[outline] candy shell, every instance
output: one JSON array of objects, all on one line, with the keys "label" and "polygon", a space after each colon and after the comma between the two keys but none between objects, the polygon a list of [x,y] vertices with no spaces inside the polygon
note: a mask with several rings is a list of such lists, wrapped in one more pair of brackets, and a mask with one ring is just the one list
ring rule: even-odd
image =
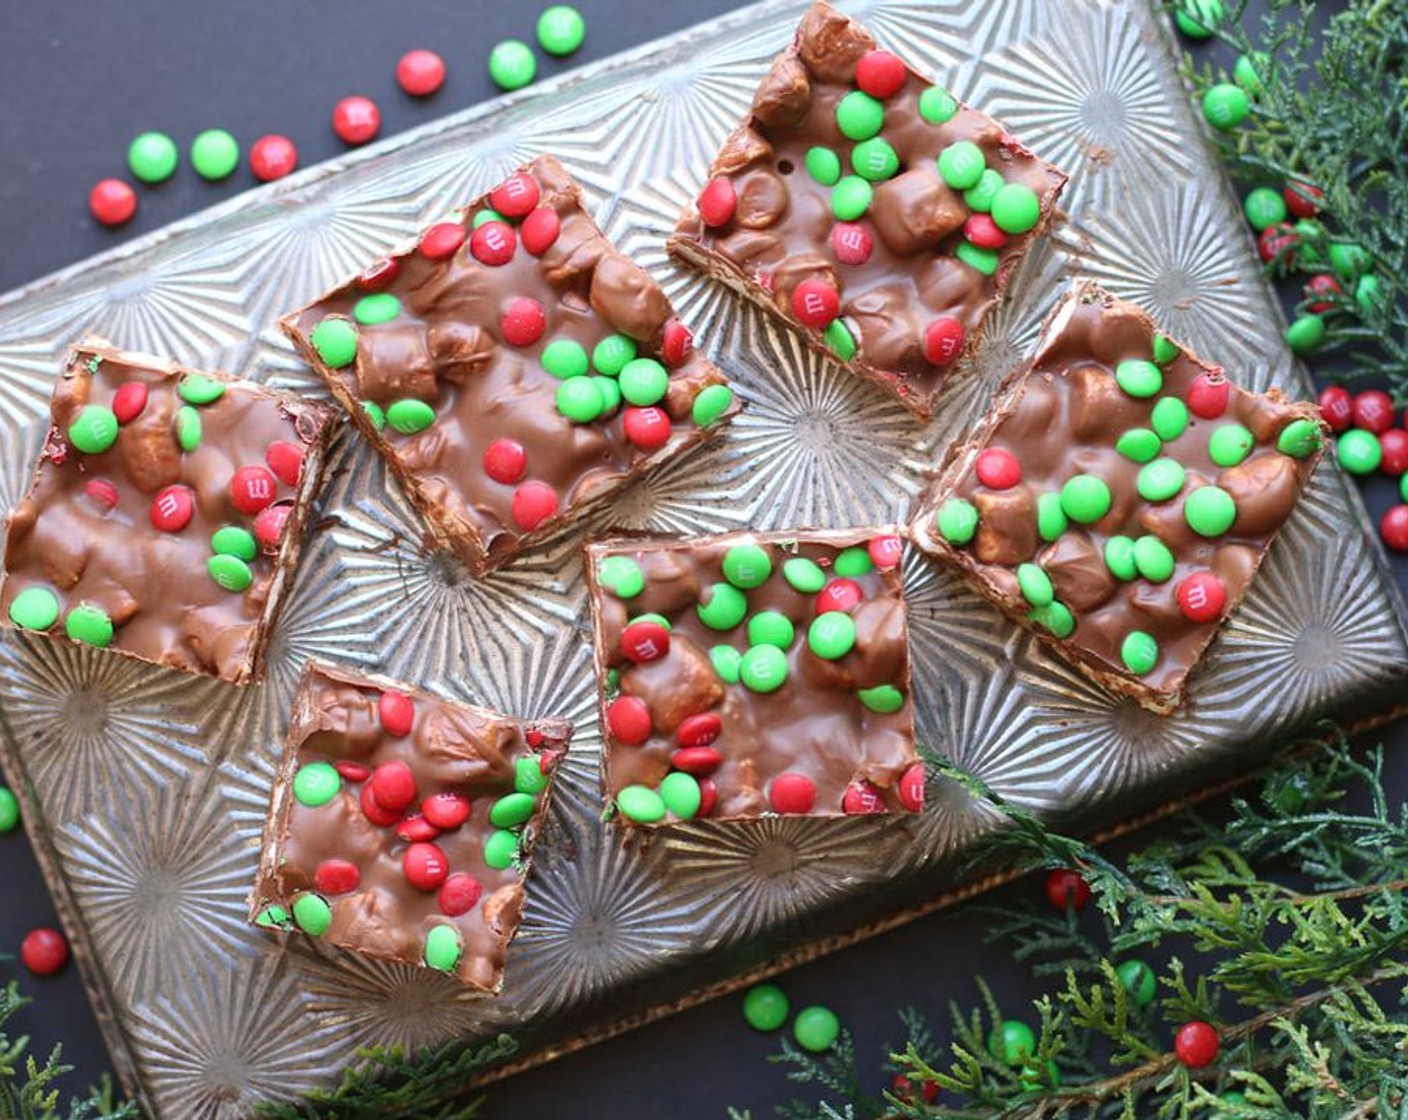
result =
[{"label": "candy shell", "polygon": [[754,645],[742,655],[739,668],[740,680],[750,691],[758,693],[770,693],[776,691],[786,682],[789,670],[787,656],[782,650],[772,645]]},{"label": "candy shell", "polygon": [[809,814],[815,806],[817,792],[814,782],[805,775],[794,772],[786,772],[776,776],[769,785],[768,790],[769,803],[775,812],[789,814]]},{"label": "candy shell", "polygon": [[1149,502],[1163,502],[1175,497],[1183,488],[1186,478],[1185,468],[1177,460],[1170,458],[1158,458],[1141,469],[1137,478],[1136,487],[1140,496]]},{"label": "candy shell", "polygon": [[1125,638],[1121,646],[1121,659],[1128,670],[1138,675],[1146,675],[1156,666],[1159,656],[1159,649],[1156,639],[1149,633],[1137,630],[1129,633]]},{"label": "candy shell", "polygon": [[445,972],[452,972],[457,968],[463,952],[462,936],[456,928],[447,924],[437,924],[427,932],[423,954],[424,963],[427,967]]},{"label": "candy shell", "polygon": [[696,778],[687,773],[677,771],[669,774],[662,780],[659,789],[659,796],[670,813],[680,820],[688,820],[697,815],[702,799],[699,784]]},{"label": "candy shell", "polygon": [[652,722],[649,710],[644,701],[634,696],[620,696],[611,702],[606,711],[606,722],[608,731],[618,742],[628,746],[640,746],[648,741],[652,732]]},{"label": "candy shell", "polygon": [[819,1053],[829,1050],[840,1036],[840,1023],[835,1013],[824,1007],[813,1006],[805,1008],[798,1013],[793,1025],[793,1034],[799,1046],[810,1052]]},{"label": "candy shell", "polygon": [[338,138],[348,145],[360,145],[368,142],[376,136],[381,126],[381,116],[378,106],[366,96],[354,95],[339,100],[335,105],[332,117],[332,128]]},{"label": "candy shell", "polygon": [[1176,560],[1172,552],[1164,542],[1152,535],[1143,535],[1135,541],[1133,554],[1135,565],[1140,576],[1153,583],[1163,583],[1173,576],[1176,567]]},{"label": "candy shell", "polygon": [[69,443],[77,450],[85,454],[99,454],[108,450],[116,442],[120,427],[118,419],[113,410],[104,406],[91,404],[84,406],[70,424],[66,432]]},{"label": "candy shell", "polygon": [[1032,563],[1023,563],[1018,566],[1016,573],[1019,589],[1023,597],[1031,607],[1038,608],[1049,606],[1054,600],[1054,587],[1050,577],[1039,565]]},{"label": "candy shell", "polygon": [[711,629],[721,631],[731,630],[742,622],[747,612],[748,604],[745,594],[730,583],[719,582],[705,588],[701,595],[701,601],[696,610],[702,623]]},{"label": "candy shell", "polygon": [[836,660],[844,656],[854,648],[857,634],[856,625],[850,616],[841,612],[833,611],[824,613],[813,619],[808,628],[808,647],[814,655],[825,660]]},{"label": "candy shell", "polygon": [[747,630],[749,642],[753,645],[771,645],[783,650],[789,649],[795,637],[795,629],[790,619],[785,615],[776,611],[761,611],[749,619]]},{"label": "candy shell", "polygon": [[218,554],[207,560],[207,572],[211,579],[224,590],[234,593],[244,592],[253,583],[253,575],[245,561],[234,555]]},{"label": "candy shell", "polygon": [[8,609],[8,615],[12,623],[21,628],[40,631],[49,629],[57,620],[61,609],[59,600],[55,594],[47,588],[34,586],[23,589],[11,602]]},{"label": "candy shell", "polygon": [[1101,479],[1091,474],[1081,474],[1073,477],[1064,484],[1060,499],[1062,509],[1069,519],[1079,524],[1086,525],[1098,522],[1109,511],[1112,500],[1108,485]]},{"label": "candy shell", "polygon": [[986,167],[985,157],[981,148],[971,141],[959,140],[947,146],[940,154],[937,162],[940,176],[949,187],[956,191],[965,191],[977,185]]},{"label": "candy shell", "polygon": [[1198,535],[1209,538],[1220,536],[1230,530],[1236,518],[1237,511],[1234,499],[1228,492],[1216,486],[1203,486],[1191,492],[1185,501],[1184,510],[1186,523]]},{"label": "candy shell", "polygon": [[304,892],[295,897],[291,906],[293,920],[301,931],[314,936],[322,936],[331,925],[332,917],[331,907],[325,899],[313,892]]},{"label": "candy shell", "polygon": [[114,625],[109,615],[98,606],[86,603],[81,603],[69,611],[65,619],[65,632],[70,639],[99,648],[104,648],[110,644],[114,636]]},{"label": "candy shell", "polygon": [[644,590],[646,580],[643,570],[635,560],[629,557],[617,555],[605,557],[598,564],[596,575],[598,582],[609,590],[618,598],[629,599],[636,597]]},{"label": "candy shell", "polygon": [[642,785],[631,785],[619,790],[615,797],[616,806],[625,818],[636,823],[654,823],[663,819],[667,810],[666,804],[660,794]]},{"label": "candy shell", "polygon": [[863,141],[875,136],[881,131],[884,121],[884,108],[882,102],[862,90],[853,90],[842,97],[835,107],[836,126],[844,136],[853,141]]},{"label": "candy shell", "polygon": [[979,516],[976,506],[964,499],[950,497],[938,511],[935,519],[937,531],[949,544],[962,545],[971,541],[977,532]]},{"label": "candy shell", "polygon": [[355,327],[348,319],[338,316],[328,316],[319,322],[310,333],[310,342],[324,364],[332,368],[342,368],[352,363],[356,357],[358,335]]},{"label": "candy shell", "polygon": [[750,989],[744,996],[742,1007],[745,1020],[752,1029],[765,1032],[777,1030],[786,1023],[789,1011],[789,1001],[781,989],[774,984],[759,984]]},{"label": "candy shell", "polygon": [[384,731],[389,735],[399,738],[409,735],[413,728],[416,714],[414,700],[408,695],[398,690],[388,689],[383,692],[378,699],[378,719]]},{"label": "candy shell", "polygon": [[557,512],[559,501],[557,492],[550,486],[535,479],[522,483],[515,492],[511,505],[511,514],[516,525],[525,532],[531,532],[553,516]]},{"label": "candy shell", "polygon": [[519,858],[518,839],[514,833],[506,830],[496,830],[486,839],[483,855],[485,864],[494,870],[508,870]]},{"label": "candy shell", "polygon": [[866,708],[877,713],[886,714],[900,710],[905,704],[905,695],[895,686],[886,684],[858,690],[857,696]]},{"label": "candy shell", "polygon": [[1115,372],[1117,382],[1128,395],[1140,399],[1155,396],[1161,391],[1163,383],[1163,373],[1155,362],[1139,359],[1128,359],[1118,363]]},{"label": "candy shell", "polygon": [[957,113],[960,106],[954,97],[938,86],[928,86],[920,95],[918,103],[919,112],[923,119],[931,123],[945,123]]},{"label": "candy shell", "polygon": [[691,417],[694,423],[702,428],[719,420],[732,406],[734,398],[733,391],[725,385],[716,384],[706,386],[698,392],[692,404]]},{"label": "candy shell", "polygon": [[529,85],[536,75],[536,59],[528,45],[522,41],[510,39],[496,44],[490,52],[488,68],[492,81],[505,91],[513,91]]},{"label": "candy shell", "polygon": [[1039,495],[1037,506],[1038,535],[1047,542],[1053,542],[1068,530],[1069,520],[1061,506],[1060,495],[1054,491]]}]

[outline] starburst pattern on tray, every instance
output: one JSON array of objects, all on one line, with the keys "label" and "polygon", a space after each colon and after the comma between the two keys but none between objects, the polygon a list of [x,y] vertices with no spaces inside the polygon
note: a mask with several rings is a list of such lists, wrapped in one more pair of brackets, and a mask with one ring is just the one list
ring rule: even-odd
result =
[{"label": "starburst pattern on tray", "polygon": [[1074,174],[1066,205],[1089,193],[1106,198],[1112,189],[1121,188],[1120,207],[1133,183],[1152,175],[1191,176],[1195,149],[1185,142],[1170,106],[1169,79],[1148,63],[1147,22],[1132,5],[1076,3],[1040,34],[983,57],[969,96],[1042,157]]},{"label": "starburst pattern on tray", "polygon": [[206,749],[200,733],[201,714],[217,706],[225,693],[214,683],[61,641],[8,634],[0,645],[0,662],[8,679],[24,681],[24,687],[6,691],[5,710],[51,826],[79,818],[91,808],[124,798],[142,804],[153,789],[188,781],[206,765]]},{"label": "starburst pattern on tray", "polygon": [[204,958],[233,956],[253,938],[243,920],[250,873],[248,852],[217,841],[228,834],[230,824],[218,798],[168,783],[140,800],[113,797],[102,808],[54,833],[55,844],[70,869],[68,877],[100,954],[114,963],[108,978],[129,1001],[171,989]]},{"label": "starburst pattern on tray", "polygon": [[[904,576],[914,693],[919,698],[931,695],[948,680],[960,679],[971,684],[988,674],[992,665],[1011,657],[1016,641],[1015,629],[951,569],[937,564],[911,548],[905,556]],[[923,703],[916,713],[920,720],[919,731],[932,737],[939,729],[923,724],[937,706]]]},{"label": "starburst pattern on tray", "polygon": [[293,978],[278,956],[256,955],[229,961],[206,955],[182,982],[135,1002],[126,1020],[141,1057],[144,1074],[163,1120],[244,1120],[258,1102],[291,1100],[329,1078],[329,1072],[348,1057],[336,1033],[309,1030],[309,1013]]},{"label": "starburst pattern on tray", "polygon": [[[963,62],[987,59],[999,46],[1023,40],[1041,32],[1053,19],[1045,6],[1018,0],[930,0],[920,3],[872,1],[839,5],[871,28],[881,46],[892,49],[936,81],[942,82],[953,67]],[[956,95],[971,99],[972,94],[964,89],[953,89]],[[974,101],[988,110],[979,98]]]}]

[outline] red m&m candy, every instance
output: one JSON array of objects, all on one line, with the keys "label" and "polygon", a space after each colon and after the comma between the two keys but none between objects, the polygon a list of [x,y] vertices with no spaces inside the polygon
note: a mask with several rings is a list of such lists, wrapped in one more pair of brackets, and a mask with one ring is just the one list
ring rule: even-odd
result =
[{"label": "red m&m candy", "polygon": [[857,64],[855,79],[857,87],[872,97],[883,100],[893,96],[903,87],[906,77],[906,67],[898,57],[885,50],[873,50],[862,56]]},{"label": "red m&m candy", "polygon": [[486,448],[483,461],[486,474],[495,481],[506,484],[512,484],[522,479],[527,469],[527,458],[526,451],[521,444],[514,440],[506,438],[500,438],[492,441]]},{"label": "red m&m candy", "polygon": [[712,711],[689,716],[681,722],[676,731],[676,740],[681,747],[688,748],[705,747],[714,742],[722,731],[722,721],[720,716]]},{"label": "red m&m candy", "polygon": [[1353,421],[1353,396],[1343,387],[1328,387],[1319,394],[1318,403],[1322,418],[1333,432],[1339,433],[1348,429]]},{"label": "red m&m candy", "polygon": [[868,542],[867,550],[871,560],[877,569],[886,570],[895,568],[900,564],[903,554],[903,543],[900,537],[891,534],[874,537]]},{"label": "red m&m candy", "polygon": [[550,485],[537,481],[528,481],[519,486],[514,495],[511,504],[511,514],[517,526],[525,532],[532,531],[556,513],[559,501],[557,493]]},{"label": "red m&m candy", "polygon": [[417,792],[415,778],[410,768],[404,761],[394,760],[379,764],[373,772],[368,787],[377,802],[384,810],[401,813],[417,800]]},{"label": "red m&m candy", "polygon": [[732,181],[726,177],[716,177],[708,182],[698,197],[698,207],[701,219],[706,227],[715,228],[725,225],[733,218],[737,204],[737,194]]},{"label": "red m&m candy", "polygon": [[411,813],[401,818],[398,822],[395,830],[398,837],[408,842],[425,842],[434,841],[441,831],[421,813]]},{"label": "red m&m candy", "polygon": [[396,824],[400,819],[402,811],[389,809],[383,806],[377,801],[372,787],[369,783],[361,788],[360,803],[363,814],[371,823],[380,827],[389,827]]},{"label": "red m&m candy", "polygon": [[491,192],[490,203],[494,210],[510,218],[523,218],[538,205],[540,197],[539,185],[532,176],[520,172],[511,176]]},{"label": "red m&m candy", "polygon": [[272,134],[258,138],[250,147],[249,158],[251,171],[258,180],[266,183],[289,175],[297,166],[298,155],[296,147],[290,139],[282,135]]},{"label": "red m&m candy", "polygon": [[400,273],[400,264],[395,258],[385,257],[372,262],[356,278],[356,286],[363,291],[376,291],[388,286]]},{"label": "red m&m candy", "polygon": [[1022,472],[1020,464],[1012,453],[1004,449],[989,447],[980,452],[975,460],[975,472],[981,484],[991,489],[1004,490],[1014,487],[1022,481]]},{"label": "red m&m candy", "polygon": [[1382,537],[1387,547],[1396,552],[1408,552],[1408,504],[1399,504],[1390,508],[1381,520],[1380,529]]},{"label": "red m&m candy", "polygon": [[1190,1069],[1199,1069],[1211,1064],[1216,1058],[1220,1050],[1220,1041],[1216,1030],[1208,1022],[1194,1021],[1183,1025],[1178,1031],[1175,1037],[1175,1053],[1181,1064]]},{"label": "red m&m candy", "polygon": [[416,49],[408,52],[399,60],[396,70],[397,82],[407,94],[417,97],[426,97],[440,89],[445,80],[446,68],[444,61],[436,52],[425,49]]},{"label": "red m&m candy", "polygon": [[1259,255],[1264,263],[1270,263],[1276,260],[1289,258],[1299,243],[1299,239],[1292,226],[1287,223],[1278,223],[1263,230],[1258,237],[1258,249]]},{"label": "red m&m candy", "polygon": [[156,529],[166,532],[179,532],[187,526],[193,517],[195,505],[193,492],[185,485],[174,484],[159,491],[153,498],[150,509],[150,519]]},{"label": "red m&m candy", "polygon": [[640,698],[632,696],[619,696],[607,708],[606,717],[607,727],[613,737],[622,744],[630,746],[641,746],[651,737],[652,723],[648,707]]},{"label": "red m&m candy", "polygon": [[854,815],[885,813],[886,807],[883,798],[878,789],[868,781],[861,780],[848,786],[843,794],[842,803],[843,813]]},{"label": "red m&m candy", "polygon": [[987,213],[974,213],[965,221],[964,234],[968,240],[980,248],[997,250],[1002,248],[1007,243],[1007,235]]},{"label": "red m&m candy", "polygon": [[506,223],[498,221],[487,221],[475,230],[470,240],[471,254],[481,263],[491,267],[502,266],[512,260],[516,249],[517,238],[512,228]]},{"label": "red m&m candy", "polygon": [[1395,412],[1392,400],[1388,393],[1381,390],[1364,390],[1353,397],[1352,414],[1355,425],[1368,431],[1378,434],[1385,432],[1394,424]]},{"label": "red m&m candy", "polygon": [[687,361],[693,351],[693,339],[690,331],[676,319],[671,319],[664,325],[662,340],[662,356],[666,365],[676,369]]},{"label": "red m&m candy", "polygon": [[907,770],[901,778],[898,788],[898,794],[901,805],[907,810],[913,812],[921,811],[924,803],[925,787],[925,768],[923,763],[916,763]]},{"label": "red m&m candy", "polygon": [[699,780],[700,798],[700,805],[695,818],[708,817],[712,814],[717,804],[717,788],[713,780],[709,778]]},{"label": "red m&m candy", "polygon": [[417,889],[424,891],[437,890],[446,880],[449,870],[448,859],[438,845],[428,842],[411,843],[403,855],[403,871],[408,882]]},{"label": "red m&m candy", "polygon": [[1221,370],[1199,373],[1189,387],[1186,403],[1190,412],[1202,419],[1215,419],[1224,413],[1228,405],[1230,397],[1230,385]]},{"label": "red m&m candy", "polygon": [[630,442],[645,451],[654,451],[664,446],[669,440],[673,430],[669,416],[662,408],[653,405],[644,407],[634,406],[626,408],[622,419],[623,431]]},{"label": "red m&m candy", "polygon": [[94,218],[103,225],[112,226],[124,224],[135,215],[138,200],[134,188],[124,181],[114,178],[107,178],[98,182],[92,189],[89,196],[89,208]]},{"label": "red m&m candy", "polygon": [[520,347],[532,345],[541,337],[545,329],[546,321],[544,309],[535,299],[520,297],[512,300],[500,317],[500,327],[504,340],[511,345]]},{"label": "red m&m candy", "polygon": [[421,805],[421,813],[428,822],[438,829],[451,830],[459,827],[467,821],[470,815],[471,803],[467,798],[451,791],[442,791],[424,799]]},{"label": "red m&m candy", "polygon": [[1408,472],[1408,432],[1401,428],[1391,428],[1380,435],[1379,442],[1382,454],[1380,469],[1387,475],[1398,477]]},{"label": "red m&m candy", "polygon": [[292,503],[279,503],[265,508],[256,515],[254,525],[254,535],[259,544],[266,550],[275,550],[281,542],[285,528],[293,512]]},{"label": "red m&m candy", "polygon": [[358,867],[349,861],[341,859],[328,859],[319,864],[314,874],[313,883],[315,888],[319,893],[332,895],[348,893],[356,889],[360,882],[360,872]]},{"label": "red m&m candy", "polygon": [[925,329],[923,347],[926,360],[936,365],[946,365],[953,361],[962,350],[965,340],[965,332],[963,326],[957,319],[950,316],[944,316],[931,322]]},{"label": "red m&m candy", "polygon": [[702,776],[710,774],[722,764],[722,754],[712,747],[703,746],[681,748],[673,752],[670,757],[671,766],[676,769],[695,776]]},{"label": "red m&m candy", "polygon": [[148,385],[136,381],[123,383],[116,391],[111,403],[111,409],[120,424],[126,424],[138,417],[145,410],[149,397]]},{"label": "red m&m candy", "polygon": [[237,510],[247,514],[256,514],[271,504],[276,496],[277,484],[275,477],[267,468],[259,466],[246,466],[238,469],[232,478],[230,486],[231,500]]},{"label": "red m&m candy", "polygon": [[419,240],[418,245],[419,252],[428,259],[441,260],[450,258],[458,251],[466,239],[465,227],[456,222],[442,222],[425,229]]},{"label": "red m&m candy", "polygon": [[403,737],[409,735],[413,728],[415,717],[415,708],[413,699],[404,693],[396,690],[385,690],[378,699],[378,716],[383,729],[389,734],[395,737]]},{"label": "red m&m candy", "polygon": [[1330,311],[1333,307],[1332,297],[1341,294],[1342,290],[1334,275],[1326,273],[1313,276],[1304,286],[1303,292],[1306,298],[1313,300],[1307,308],[1311,313],[1320,314]]},{"label": "red m&m candy", "polygon": [[332,118],[333,131],[345,144],[356,145],[365,143],[376,137],[381,125],[380,110],[373,101],[367,97],[355,95],[341,99],[335,106]]},{"label": "red m&m candy", "polygon": [[115,484],[106,478],[93,478],[85,486],[85,495],[102,509],[109,510],[116,507],[120,497],[119,492]]},{"label": "red m&m candy", "polygon": [[804,775],[793,772],[786,772],[773,779],[769,786],[768,795],[772,808],[779,813],[801,814],[810,812],[815,804],[817,790],[812,780]]},{"label": "red m&m candy", "polygon": [[334,769],[347,781],[355,784],[366,781],[371,772],[367,765],[349,760],[343,759],[333,763]]},{"label": "red m&m candy", "polygon": [[792,294],[791,305],[793,313],[803,324],[814,329],[823,329],[836,318],[840,308],[839,294],[833,284],[821,279],[808,279],[798,284]]},{"label": "red m&m candy", "polygon": [[670,631],[664,626],[654,621],[638,621],[627,626],[622,633],[619,642],[620,652],[630,661],[639,664],[657,660],[666,656],[670,648]]},{"label": "red m&m candy", "polygon": [[28,933],[21,943],[21,958],[26,968],[36,975],[43,976],[53,975],[62,970],[69,958],[69,947],[64,937],[59,931],[49,928],[37,928]]},{"label": "red m&m candy", "polygon": [[288,441],[275,441],[268,446],[265,456],[266,462],[278,479],[290,487],[297,487],[300,481],[305,457],[304,447]]},{"label": "red m&m candy", "polygon": [[1197,572],[1180,581],[1176,591],[1176,599],[1181,613],[1191,621],[1203,623],[1214,621],[1221,617],[1226,604],[1227,596],[1225,587],[1220,579],[1212,572]]},{"label": "red m&m candy", "polygon": [[863,590],[856,581],[848,578],[834,578],[816,596],[814,608],[817,615],[833,612],[848,612],[865,598]]},{"label": "red m&m candy", "polygon": [[1091,895],[1090,887],[1079,873],[1072,869],[1052,869],[1046,877],[1045,888],[1049,903],[1057,910],[1081,909],[1089,902]]},{"label": "red m&m candy", "polygon": [[1319,203],[1323,198],[1323,191],[1307,182],[1293,181],[1284,188],[1283,197],[1289,212],[1299,218],[1309,218],[1318,213]]},{"label": "red m&m candy", "polygon": [[834,255],[841,263],[855,265],[862,264],[869,260],[873,251],[873,236],[863,224],[852,222],[839,222],[832,227],[830,238]]},{"label": "red m&m candy", "polygon": [[478,880],[465,872],[457,872],[447,877],[438,892],[437,901],[441,912],[454,918],[469,912],[480,900],[483,889]]},{"label": "red m&m candy", "polygon": [[519,232],[524,248],[533,255],[542,255],[557,239],[560,232],[560,219],[555,209],[543,205],[532,210],[523,220],[519,228]]}]

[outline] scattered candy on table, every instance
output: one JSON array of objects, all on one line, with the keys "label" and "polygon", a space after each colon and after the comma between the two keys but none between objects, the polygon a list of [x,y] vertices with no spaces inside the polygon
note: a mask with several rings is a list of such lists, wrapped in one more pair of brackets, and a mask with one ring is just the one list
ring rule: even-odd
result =
[{"label": "scattered candy on table", "polygon": [[1037,1052],[1037,1038],[1032,1028],[1025,1023],[1017,1020],[1004,1020],[989,1034],[988,1047],[993,1057],[1009,1065],[1016,1066],[1022,1065]]},{"label": "scattered candy on table", "polygon": [[128,183],[116,178],[106,178],[97,183],[89,195],[89,208],[96,220],[105,225],[114,226],[124,224],[135,215],[138,203],[136,192]]},{"label": "scattered candy on table", "polygon": [[489,74],[494,83],[507,92],[529,86],[536,74],[536,58],[525,42],[510,39],[499,43],[492,49],[488,63]]},{"label": "scattered candy on table", "polygon": [[1045,883],[1046,896],[1050,904],[1057,910],[1082,909],[1091,899],[1091,889],[1083,877],[1074,869],[1054,869],[1048,872]]},{"label": "scattered candy on table", "polygon": [[231,175],[240,164],[240,145],[229,131],[217,128],[201,131],[192,142],[190,154],[192,166],[201,177],[210,181],[219,181]]},{"label": "scattered candy on table", "polygon": [[20,809],[18,800],[13,791],[6,787],[0,786],[0,834],[7,833],[15,830],[20,822]]},{"label": "scattered candy on table", "polygon": [[418,49],[407,52],[399,61],[396,70],[397,81],[404,92],[415,97],[427,97],[439,90],[443,85],[446,77],[446,66],[441,56],[435,52],[427,49]]},{"label": "scattered candy on table", "polygon": [[1212,1063],[1216,1058],[1220,1050],[1220,1040],[1216,1029],[1208,1023],[1200,1021],[1192,1021],[1179,1028],[1175,1038],[1175,1054],[1181,1064],[1190,1069],[1201,1069]]},{"label": "scattered candy on table", "polygon": [[756,1030],[765,1032],[779,1029],[786,1021],[790,1008],[787,996],[778,985],[763,983],[750,988],[743,999],[743,1015],[748,1024]]},{"label": "scattered candy on table", "polygon": [[380,130],[381,120],[379,107],[369,98],[359,95],[344,97],[335,105],[332,117],[332,127],[338,138],[348,145],[362,145],[373,139]]},{"label": "scattered candy on table", "polygon": [[141,134],[134,139],[128,149],[128,166],[134,176],[143,183],[154,184],[167,180],[175,173],[179,160],[178,150],[173,140],[164,133],[150,131]]},{"label": "scattered candy on table", "polygon": [[28,970],[38,976],[51,976],[62,970],[69,959],[69,946],[62,933],[52,928],[42,927],[33,930],[23,939],[20,950],[21,960]]},{"label": "scattered candy on table", "polygon": [[585,23],[579,11],[569,5],[559,4],[545,9],[539,17],[536,26],[536,34],[540,47],[549,54],[560,57],[570,55],[580,48],[585,38]]},{"label": "scattered candy on table", "polygon": [[283,135],[271,134],[259,138],[250,146],[249,159],[252,174],[262,182],[272,181],[288,175],[296,168],[298,159],[297,149],[292,140]]},{"label": "scattered candy on table", "polygon": [[810,1006],[799,1011],[793,1025],[794,1038],[802,1048],[812,1052],[822,1052],[828,1050],[836,1041],[840,1033],[840,1021],[833,1011],[821,1006]]}]

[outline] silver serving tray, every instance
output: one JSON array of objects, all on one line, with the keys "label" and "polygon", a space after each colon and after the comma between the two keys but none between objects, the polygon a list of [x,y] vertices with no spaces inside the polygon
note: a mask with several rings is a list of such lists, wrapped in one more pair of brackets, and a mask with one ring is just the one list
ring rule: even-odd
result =
[{"label": "silver serving tray", "polygon": [[[0,641],[5,766],[30,800],[29,825],[78,953],[122,1080],[158,1118],[226,1118],[335,1080],[360,1046],[516,1036],[528,1052],[554,1050],[878,928],[953,886],[958,860],[998,819],[956,786],[935,779],[918,821],[772,819],[749,826],[689,826],[646,842],[600,824],[598,744],[579,532],[562,536],[487,581],[472,583],[449,558],[420,551],[420,524],[368,448],[349,432],[334,453],[334,475],[273,646],[268,684],[243,690],[9,632]],[[951,382],[937,422],[922,431],[898,403],[809,353],[716,285],[674,269],[662,241],[806,5],[772,1],[271,184],[0,300],[0,493],[7,509],[19,499],[45,435],[47,400],[66,346],[83,332],[322,396],[324,391],[279,333],[274,320],[542,151],[556,154],[581,181],[606,233],[658,274],[700,341],[736,379],[750,406],[725,439],[633,488],[593,525],[700,534],[737,528],[840,527],[902,519],[931,462],[971,424],[1073,274],[1084,274],[1147,307],[1164,328],[1253,388],[1310,389],[1279,337],[1283,321],[1260,274],[1233,195],[1200,139],[1166,31],[1150,5],[1132,0],[967,0],[849,3],[887,46],[1005,124],[1035,151],[1071,172],[1065,227],[1027,262],[970,375]],[[918,726],[924,743],[977,774],[1005,797],[1071,827],[1092,828],[1252,764],[1291,729],[1331,711],[1374,712],[1402,699],[1408,680],[1406,617],[1353,486],[1324,463],[1250,593],[1194,678],[1186,710],[1164,719],[1101,693],[941,570],[915,555],[906,561]],[[580,728],[544,838],[502,997],[478,1000],[434,972],[380,963],[251,929],[243,918],[285,715],[301,664],[312,656],[374,669],[524,716],[569,715]]]}]

